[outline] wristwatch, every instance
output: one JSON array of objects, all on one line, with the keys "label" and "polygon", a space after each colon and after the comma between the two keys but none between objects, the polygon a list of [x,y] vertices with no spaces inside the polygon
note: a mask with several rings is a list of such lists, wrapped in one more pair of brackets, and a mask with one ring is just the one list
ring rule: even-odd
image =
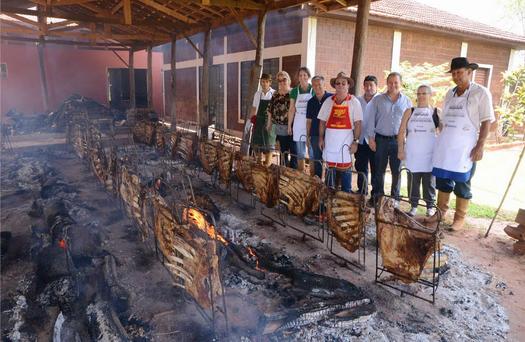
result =
[{"label": "wristwatch", "polygon": [[358,143],[359,139],[353,139],[353,143]]}]

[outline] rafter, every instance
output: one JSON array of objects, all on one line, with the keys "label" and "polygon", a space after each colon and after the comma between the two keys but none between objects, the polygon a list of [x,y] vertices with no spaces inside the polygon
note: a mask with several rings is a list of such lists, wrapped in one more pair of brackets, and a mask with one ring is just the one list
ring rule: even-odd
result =
[{"label": "rafter", "polygon": [[252,43],[254,47],[257,47],[257,43],[256,39],[251,32],[244,22],[243,18],[241,17],[237,11],[233,8],[229,8],[231,13],[236,19],[238,23],[241,27],[247,36],[248,38]]},{"label": "rafter", "polygon": [[123,7],[123,3],[124,1],[122,0],[114,6],[110,11],[110,13],[114,15],[116,13]]},{"label": "rafter", "polygon": [[123,0],[123,8],[124,24],[129,25],[133,24],[132,23],[132,17],[131,0]]},{"label": "rafter", "polygon": [[30,25],[35,26],[39,26],[38,22],[27,18],[16,14],[4,14],[7,16]]},{"label": "rafter", "polygon": [[138,0],[138,1],[163,13],[189,24],[193,24],[197,22],[196,21],[188,17],[183,15],[172,9],[158,3],[153,0]]},{"label": "rafter", "polygon": [[87,3],[95,1],[93,0],[53,0],[49,3],[53,6],[57,6],[74,5],[86,4]]},{"label": "rafter", "polygon": [[231,7],[235,8],[244,9],[260,10],[264,9],[265,5],[249,0],[191,0],[191,2],[200,4],[208,6],[225,7]]}]

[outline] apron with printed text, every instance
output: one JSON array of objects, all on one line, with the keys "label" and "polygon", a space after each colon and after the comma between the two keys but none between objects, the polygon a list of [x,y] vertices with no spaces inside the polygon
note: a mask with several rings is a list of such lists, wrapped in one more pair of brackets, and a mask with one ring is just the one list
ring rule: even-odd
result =
[{"label": "apron with printed text", "polygon": [[433,110],[432,108],[415,108],[407,124],[407,133],[405,149],[405,161],[407,169],[414,173],[419,172],[431,172],[434,147],[436,142],[436,130],[434,122],[432,118]]},{"label": "apron with printed text", "polygon": [[313,96],[311,92],[301,94],[299,93],[295,103],[296,111],[294,118],[293,124],[292,129],[293,127],[293,141],[306,141],[306,121],[307,103]]},{"label": "apron with printed text", "polygon": [[326,123],[326,127],[324,140],[325,140],[323,152],[323,160],[326,161],[329,167],[335,167],[343,169],[346,169],[352,166],[352,156],[350,152],[350,148],[353,141],[353,125],[350,113],[350,106],[349,102],[352,95],[348,95],[341,105],[335,104],[335,94],[331,99],[334,103],[329,117]]},{"label": "apron with printed text", "polygon": [[[470,154],[477,141],[477,130],[470,118],[468,110],[468,96],[454,96],[444,108],[443,119],[443,130],[437,139],[437,143],[434,151],[433,162],[433,167],[454,173],[463,174],[469,173],[472,168],[473,163],[471,159]],[[465,181],[461,176],[456,181]]]}]

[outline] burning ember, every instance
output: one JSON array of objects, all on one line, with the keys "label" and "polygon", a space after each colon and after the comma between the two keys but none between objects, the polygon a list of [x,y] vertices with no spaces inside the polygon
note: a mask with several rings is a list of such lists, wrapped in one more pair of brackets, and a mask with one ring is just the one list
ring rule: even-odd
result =
[{"label": "burning ember", "polygon": [[214,239],[219,241],[225,245],[228,245],[228,243],[222,235],[217,231],[213,225],[209,223],[204,214],[194,208],[185,208],[183,211],[183,217],[189,221],[199,229],[207,233],[210,238]]},{"label": "burning ember", "polygon": [[259,267],[259,260],[253,248],[248,246],[247,249],[249,255],[254,259],[255,259],[256,266],[255,269],[261,271],[263,271],[264,270]]}]

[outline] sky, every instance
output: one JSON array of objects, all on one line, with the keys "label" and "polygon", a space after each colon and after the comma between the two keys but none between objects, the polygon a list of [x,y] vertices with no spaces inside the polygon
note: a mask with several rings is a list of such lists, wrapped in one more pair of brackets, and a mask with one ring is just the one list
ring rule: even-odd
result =
[{"label": "sky", "polygon": [[[516,33],[516,34],[525,35],[523,26],[517,16],[510,16],[505,9],[505,3],[512,0],[415,0],[415,1],[437,8],[483,23],[508,31]],[[525,6],[525,1],[520,2]]]}]

